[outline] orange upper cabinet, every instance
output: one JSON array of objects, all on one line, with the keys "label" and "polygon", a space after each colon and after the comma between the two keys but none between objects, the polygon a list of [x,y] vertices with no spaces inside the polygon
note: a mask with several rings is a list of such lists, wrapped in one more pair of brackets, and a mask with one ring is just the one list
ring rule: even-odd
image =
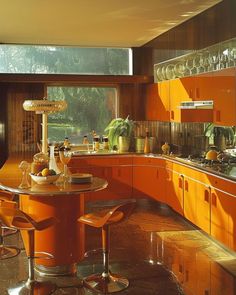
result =
[{"label": "orange upper cabinet", "polygon": [[206,109],[181,109],[180,106],[182,102],[194,101],[199,100],[208,100],[208,92],[206,95],[206,90],[203,84],[199,83],[201,81],[196,77],[186,77],[182,78],[175,79],[170,81],[170,118],[172,122],[212,122],[213,117],[212,110]]},{"label": "orange upper cabinet", "polygon": [[214,104],[214,116],[213,121],[215,124],[228,126],[232,125],[236,125],[236,83],[235,68],[230,68],[214,73],[214,82],[211,86],[214,92],[214,98],[213,96]]},{"label": "orange upper cabinet", "polygon": [[170,121],[169,104],[169,81],[164,81],[155,84],[151,84],[147,85],[146,91],[145,96],[146,94],[146,120],[150,120],[165,121],[167,122]]}]

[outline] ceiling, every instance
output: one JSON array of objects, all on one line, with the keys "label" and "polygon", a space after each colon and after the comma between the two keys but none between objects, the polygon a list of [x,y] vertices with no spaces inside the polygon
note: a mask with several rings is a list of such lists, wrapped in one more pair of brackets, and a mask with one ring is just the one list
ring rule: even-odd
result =
[{"label": "ceiling", "polygon": [[221,1],[217,0],[107,0],[39,0],[0,0],[0,43],[37,44],[60,45],[69,45],[91,47],[137,47],[146,43],[164,32]]}]

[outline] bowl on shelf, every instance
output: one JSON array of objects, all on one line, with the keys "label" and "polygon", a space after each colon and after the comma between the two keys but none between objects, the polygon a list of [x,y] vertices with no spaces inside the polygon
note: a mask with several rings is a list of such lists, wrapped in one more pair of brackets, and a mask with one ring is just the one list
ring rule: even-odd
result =
[{"label": "bowl on shelf", "polygon": [[61,174],[61,173],[53,175],[43,176],[38,176],[31,173],[30,174],[30,175],[33,181],[34,181],[38,184],[50,184],[54,183],[58,179]]}]

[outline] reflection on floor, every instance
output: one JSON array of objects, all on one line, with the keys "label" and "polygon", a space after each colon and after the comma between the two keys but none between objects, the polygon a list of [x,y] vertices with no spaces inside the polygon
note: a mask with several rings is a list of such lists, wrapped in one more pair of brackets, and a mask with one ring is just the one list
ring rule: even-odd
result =
[{"label": "reflection on floor", "polygon": [[[129,220],[111,227],[111,268],[113,272],[122,274],[131,280],[129,288],[116,294],[125,295],[175,295],[179,294],[194,295],[231,295],[236,294],[235,278],[236,272],[236,255],[224,249],[167,207],[152,201],[140,200],[135,211]],[[57,295],[65,294],[88,295],[93,293],[81,287],[80,281],[82,277],[101,270],[101,254],[95,254],[83,260],[78,267],[78,277],[70,277],[50,278],[58,285],[58,289],[53,293]],[[7,294],[6,288],[27,277],[27,261],[24,250],[19,256],[11,259],[0,261],[0,295]],[[90,250],[101,246],[101,233],[97,229],[86,227],[86,249]],[[97,210],[105,205],[114,205],[114,202],[95,202],[87,205],[87,211]],[[15,235],[5,239],[8,244],[17,244],[23,248],[20,236]]]}]

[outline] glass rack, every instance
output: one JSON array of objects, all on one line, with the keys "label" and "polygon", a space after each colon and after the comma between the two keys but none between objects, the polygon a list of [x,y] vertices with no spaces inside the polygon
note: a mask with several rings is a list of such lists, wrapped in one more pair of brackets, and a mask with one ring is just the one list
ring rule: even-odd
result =
[{"label": "glass rack", "polygon": [[227,68],[236,66],[236,38],[231,39],[214,45],[200,50],[196,50],[188,54],[180,56],[176,58],[165,61],[154,65],[154,81],[157,82],[179,78],[209,72],[216,71]]}]

